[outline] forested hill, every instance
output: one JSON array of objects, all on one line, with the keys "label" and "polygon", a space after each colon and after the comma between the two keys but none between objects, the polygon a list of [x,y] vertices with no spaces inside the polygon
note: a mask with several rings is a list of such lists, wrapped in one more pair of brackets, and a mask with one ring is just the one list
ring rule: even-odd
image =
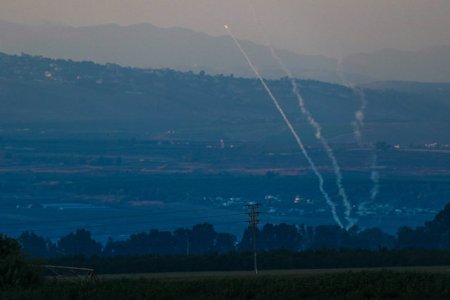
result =
[{"label": "forested hill", "polygon": [[[180,72],[167,69],[144,69],[126,68],[111,64],[100,65],[89,62],[77,62],[24,55],[18,56],[0,54],[0,122],[2,134],[24,134],[39,137],[66,134],[103,134],[152,138],[171,138],[201,140],[215,139],[269,141],[292,143],[289,134],[273,104],[257,80],[220,75],[211,76],[204,73]],[[365,98],[368,102],[366,117],[367,140],[395,143],[450,143],[450,93],[428,91],[428,93],[390,89],[377,90],[365,90]],[[323,134],[333,142],[353,142],[351,124],[355,112],[361,104],[361,100],[353,90],[342,86],[315,81],[300,81],[300,86],[307,105],[323,128]],[[313,142],[313,133],[299,109],[297,99],[292,95],[290,81],[286,78],[269,81],[269,85],[282,104],[288,115],[307,142]]]}]

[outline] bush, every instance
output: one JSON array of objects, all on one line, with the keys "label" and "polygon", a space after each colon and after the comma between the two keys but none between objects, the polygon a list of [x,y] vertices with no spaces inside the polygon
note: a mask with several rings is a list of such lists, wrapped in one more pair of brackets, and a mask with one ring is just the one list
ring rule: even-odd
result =
[{"label": "bush", "polygon": [[0,235],[0,289],[3,289],[13,287],[25,287],[36,284],[40,281],[39,273],[30,266],[21,255],[19,243],[15,240],[2,235]]}]

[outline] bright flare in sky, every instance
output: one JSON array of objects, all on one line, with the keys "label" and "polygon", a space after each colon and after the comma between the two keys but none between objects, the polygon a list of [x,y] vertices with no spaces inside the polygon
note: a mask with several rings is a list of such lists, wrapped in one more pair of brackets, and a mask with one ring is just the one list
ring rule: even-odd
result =
[{"label": "bright flare in sky", "polygon": [[228,29],[229,28],[227,24],[225,24],[224,27],[226,29]]}]

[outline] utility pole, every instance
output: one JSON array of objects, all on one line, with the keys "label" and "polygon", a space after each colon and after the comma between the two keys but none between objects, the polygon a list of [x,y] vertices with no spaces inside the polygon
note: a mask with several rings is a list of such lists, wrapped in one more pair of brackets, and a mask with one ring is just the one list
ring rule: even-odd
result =
[{"label": "utility pole", "polygon": [[186,256],[189,256],[190,254],[190,242],[189,233],[186,232]]},{"label": "utility pole", "polygon": [[249,212],[248,211],[249,218],[248,222],[249,224],[252,228],[253,240],[252,238],[253,244],[253,250],[254,264],[254,268],[255,274],[258,274],[257,261],[257,249],[256,236],[256,232],[257,226],[259,222],[259,217],[260,211],[259,213],[258,209],[260,205],[256,203],[250,203],[245,206],[248,208]]}]

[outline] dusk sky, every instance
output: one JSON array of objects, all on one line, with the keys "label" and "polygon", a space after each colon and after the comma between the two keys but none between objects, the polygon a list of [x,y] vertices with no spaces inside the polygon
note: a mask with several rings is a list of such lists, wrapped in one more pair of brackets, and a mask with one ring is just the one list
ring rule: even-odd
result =
[{"label": "dusk sky", "polygon": [[[146,22],[163,27],[183,27],[215,35],[225,35],[223,24],[230,24],[236,36],[263,43],[265,33],[276,47],[288,49],[307,54],[324,54],[336,57],[350,53],[373,51],[384,48],[392,48],[417,50],[428,46],[450,44],[450,1],[446,0],[283,0],[229,0],[223,1],[197,0],[18,0],[1,0],[0,5],[0,19],[23,23],[47,22],[77,26],[111,23],[130,24]],[[262,25],[258,29],[258,20]]]}]

